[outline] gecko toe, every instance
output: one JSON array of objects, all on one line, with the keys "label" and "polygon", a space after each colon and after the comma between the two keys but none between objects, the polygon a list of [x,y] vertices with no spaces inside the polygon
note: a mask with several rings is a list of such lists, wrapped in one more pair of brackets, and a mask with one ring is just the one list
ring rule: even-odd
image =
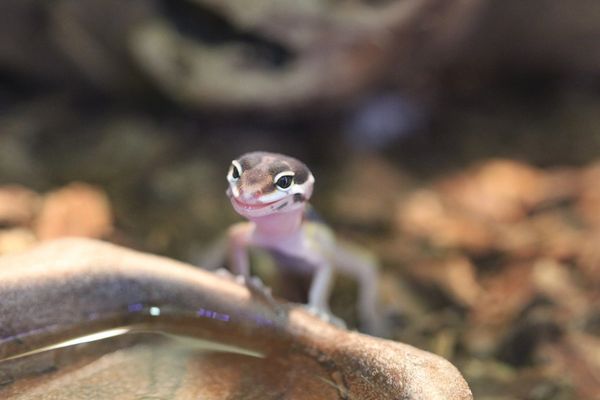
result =
[{"label": "gecko toe", "polygon": [[345,321],[338,317],[334,315],[329,311],[325,309],[309,305],[304,305],[304,308],[311,314],[315,316],[324,321],[343,329],[347,328]]},{"label": "gecko toe", "polygon": [[230,279],[234,277],[232,273],[228,270],[225,268],[220,268],[215,271],[215,274],[221,277],[228,278]]}]

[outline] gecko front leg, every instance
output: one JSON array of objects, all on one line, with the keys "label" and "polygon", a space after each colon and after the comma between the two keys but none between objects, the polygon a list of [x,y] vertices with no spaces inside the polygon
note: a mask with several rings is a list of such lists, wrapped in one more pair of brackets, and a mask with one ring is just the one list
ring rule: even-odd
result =
[{"label": "gecko front leg", "polygon": [[346,327],[345,321],[333,315],[329,307],[329,299],[333,278],[333,269],[331,265],[325,262],[321,262],[316,266],[311,285],[309,289],[307,309],[313,314],[324,320],[341,327]]},{"label": "gecko front leg", "polygon": [[336,244],[335,259],[335,264],[338,271],[355,279],[359,286],[358,303],[358,310],[361,321],[366,332],[380,336],[384,336],[389,332],[378,306],[378,265],[374,258],[367,252],[350,244],[339,242]]},{"label": "gecko front leg", "polygon": [[316,267],[313,279],[308,294],[308,305],[316,309],[329,312],[328,300],[330,293],[333,275],[332,267],[326,263],[321,263]]},{"label": "gecko front leg", "polygon": [[236,280],[240,281],[245,284],[252,293],[257,295],[275,309],[279,309],[280,305],[276,302],[272,296],[271,289],[264,285],[260,278],[250,275],[250,259],[248,250],[251,243],[251,238],[254,227],[252,223],[239,223],[232,226],[228,232],[228,237],[229,267],[236,276]]},{"label": "gecko front leg", "polygon": [[251,233],[253,228],[250,223],[238,223],[229,228],[228,235],[228,239],[229,267],[233,273],[246,279],[250,276],[250,266],[248,249],[250,242]]}]

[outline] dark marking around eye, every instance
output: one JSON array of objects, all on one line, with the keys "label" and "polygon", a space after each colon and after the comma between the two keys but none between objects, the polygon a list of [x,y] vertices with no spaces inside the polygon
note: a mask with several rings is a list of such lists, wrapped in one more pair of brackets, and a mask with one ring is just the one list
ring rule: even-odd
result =
[{"label": "dark marking around eye", "polygon": [[282,172],[292,170],[292,168],[287,163],[281,162],[274,162],[273,164],[269,166],[268,170],[271,175],[274,176]]},{"label": "dark marking around eye", "polygon": [[302,184],[307,181],[309,175],[307,167],[302,164],[300,165],[295,165],[293,169],[295,173],[295,182],[298,184]]},{"label": "dark marking around eye", "polygon": [[295,193],[293,197],[293,201],[296,203],[300,202],[304,202],[306,199],[302,194],[298,193]]},{"label": "dark marking around eye", "polygon": [[294,172],[294,181],[299,184],[303,184],[308,178],[309,174],[309,170],[304,164],[297,160],[289,157],[281,156],[283,160],[273,163],[269,168],[269,172],[273,177],[282,172],[290,170]]}]

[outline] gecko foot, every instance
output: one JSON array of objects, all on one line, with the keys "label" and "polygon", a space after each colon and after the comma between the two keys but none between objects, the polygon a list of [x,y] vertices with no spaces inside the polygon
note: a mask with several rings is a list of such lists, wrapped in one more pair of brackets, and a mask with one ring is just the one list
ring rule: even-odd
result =
[{"label": "gecko foot", "polygon": [[218,268],[214,273],[220,277],[221,277],[229,279],[234,279],[234,275],[228,270],[225,268]]},{"label": "gecko foot", "polygon": [[271,288],[265,285],[261,279],[255,276],[250,277],[244,277],[244,284],[250,289],[256,292],[260,292],[263,295],[273,300]]},{"label": "gecko foot", "polygon": [[307,304],[302,306],[311,314],[326,322],[330,323],[340,328],[346,329],[346,323],[341,318],[337,317],[327,310],[318,307],[312,306]]},{"label": "gecko foot", "polygon": [[279,313],[283,312],[282,306],[276,301],[272,295],[271,288],[265,285],[259,277],[253,276],[252,277],[239,275],[235,278],[238,283],[244,284],[249,290],[252,294],[257,296],[267,304],[275,310],[275,312]]}]

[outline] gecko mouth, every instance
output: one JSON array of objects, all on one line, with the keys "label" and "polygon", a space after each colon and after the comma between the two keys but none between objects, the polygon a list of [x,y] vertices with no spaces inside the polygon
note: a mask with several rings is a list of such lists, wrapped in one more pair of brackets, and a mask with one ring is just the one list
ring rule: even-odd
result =
[{"label": "gecko mouth", "polygon": [[260,203],[252,204],[243,202],[234,196],[232,196],[232,198],[235,204],[236,205],[245,210],[257,210],[265,208],[270,206],[276,203],[281,200],[272,201],[274,202]]}]

